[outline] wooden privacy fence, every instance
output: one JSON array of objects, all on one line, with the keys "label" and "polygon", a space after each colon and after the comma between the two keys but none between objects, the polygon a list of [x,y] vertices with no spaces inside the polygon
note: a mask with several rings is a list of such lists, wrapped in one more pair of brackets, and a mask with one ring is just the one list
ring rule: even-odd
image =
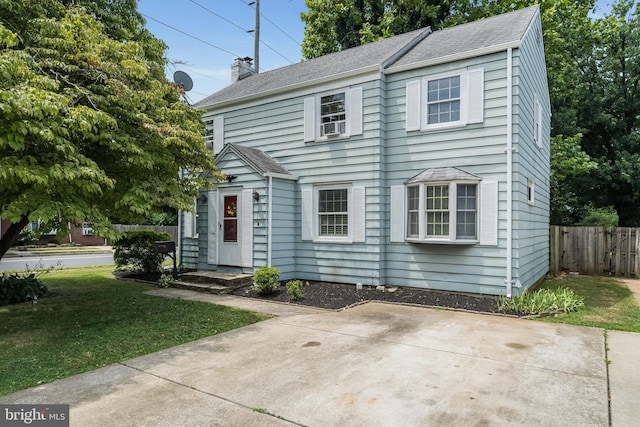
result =
[{"label": "wooden privacy fence", "polygon": [[618,227],[578,227],[550,226],[550,264],[551,272],[555,274],[565,271],[589,275],[611,275],[636,278],[640,277],[640,228]]},{"label": "wooden privacy fence", "polygon": [[166,232],[170,234],[174,242],[178,241],[178,226],[163,226],[141,225],[130,225],[114,224],[113,227],[114,230],[121,232],[133,230],[152,230],[158,232]]}]

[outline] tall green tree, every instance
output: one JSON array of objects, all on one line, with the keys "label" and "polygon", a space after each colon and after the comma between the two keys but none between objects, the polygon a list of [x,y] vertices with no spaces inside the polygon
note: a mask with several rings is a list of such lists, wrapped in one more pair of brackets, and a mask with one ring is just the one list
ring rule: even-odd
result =
[{"label": "tall green tree", "polygon": [[305,35],[302,47],[303,57],[309,59],[346,49],[377,40],[428,26],[434,26],[441,22],[449,13],[450,8],[449,1],[425,0],[355,0],[351,1],[337,0],[305,0],[308,11],[301,14],[302,20],[305,24]]},{"label": "tall green tree", "polygon": [[134,221],[164,207],[189,209],[199,188],[211,186],[206,173],[216,174],[212,157],[203,144],[203,126],[200,113],[182,101],[179,87],[166,81],[163,56],[166,46],[144,29],[135,0],[0,0],[0,162],[0,217],[13,222],[0,240],[0,258],[4,255],[26,224],[41,219],[42,228],[64,230],[68,224],[90,219],[98,233],[109,235],[109,219],[115,217]]},{"label": "tall green tree", "polygon": [[596,21],[596,28],[599,38],[589,62],[591,71],[584,76],[589,86],[580,100],[578,111],[578,122],[584,126],[583,149],[598,163],[598,167],[590,172],[589,196],[596,207],[615,206],[621,226],[640,226],[640,10],[633,0],[621,0],[614,4],[611,13]]}]

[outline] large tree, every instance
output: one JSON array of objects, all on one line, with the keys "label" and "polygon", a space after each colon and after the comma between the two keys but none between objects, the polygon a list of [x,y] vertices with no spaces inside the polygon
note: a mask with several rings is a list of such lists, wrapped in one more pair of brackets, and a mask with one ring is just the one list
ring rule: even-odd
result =
[{"label": "large tree", "polygon": [[355,0],[351,1],[335,0],[306,0],[307,12],[303,12],[301,16],[305,26],[305,35],[302,47],[303,57],[309,59],[363,44],[439,23],[448,15],[450,10],[449,1],[427,0]]},{"label": "large tree", "polygon": [[91,219],[98,233],[109,234],[109,219],[114,217],[134,221],[163,207],[189,209],[199,188],[210,186],[206,173],[216,173],[212,157],[203,144],[203,126],[200,113],[181,100],[180,89],[165,79],[163,54],[167,46],[146,31],[135,0],[0,0],[0,216],[13,222],[0,240],[0,258],[4,255],[26,224],[40,219],[43,229],[65,230],[68,224]]}]

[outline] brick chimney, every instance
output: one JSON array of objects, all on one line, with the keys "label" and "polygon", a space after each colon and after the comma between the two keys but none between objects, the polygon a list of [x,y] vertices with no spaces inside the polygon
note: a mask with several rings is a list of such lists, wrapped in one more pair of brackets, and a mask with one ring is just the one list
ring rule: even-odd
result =
[{"label": "brick chimney", "polygon": [[247,57],[243,58],[236,58],[233,63],[231,67],[231,82],[234,83],[255,74],[255,70],[252,64],[252,58]]}]

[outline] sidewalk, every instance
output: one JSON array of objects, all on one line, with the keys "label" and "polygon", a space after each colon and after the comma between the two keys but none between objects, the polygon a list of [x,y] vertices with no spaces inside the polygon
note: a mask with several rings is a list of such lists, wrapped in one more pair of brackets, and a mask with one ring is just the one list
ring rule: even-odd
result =
[{"label": "sidewalk", "polygon": [[19,250],[15,248],[11,248],[3,257],[23,257],[38,256],[61,255],[86,254],[87,253],[113,253],[112,246],[102,245],[100,246],[59,246],[45,247],[29,248],[26,250]]}]

